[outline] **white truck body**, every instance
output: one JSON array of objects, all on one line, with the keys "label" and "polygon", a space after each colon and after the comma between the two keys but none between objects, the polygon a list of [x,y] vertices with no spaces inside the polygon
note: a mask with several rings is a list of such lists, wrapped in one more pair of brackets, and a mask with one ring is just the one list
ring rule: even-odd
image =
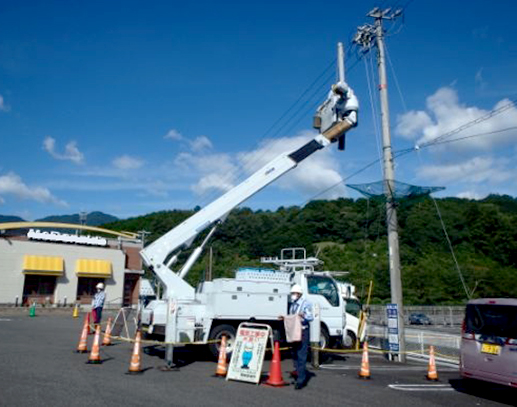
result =
[{"label": "white truck body", "polygon": [[[290,288],[293,283],[300,284],[304,291],[304,295],[312,304],[319,304],[324,342],[330,340],[342,342],[346,321],[343,311],[345,304],[339,293],[337,283],[331,276],[322,276],[301,270],[294,273],[270,270],[248,268],[239,270],[234,278],[223,278],[201,283],[196,291],[196,301],[178,303],[177,317],[178,337],[181,342],[206,341],[216,338],[211,337],[212,330],[215,326],[223,324],[237,327],[241,322],[248,321],[267,323],[282,334],[283,328],[278,316],[288,314]],[[167,320],[167,302],[163,300],[154,300],[142,312],[141,321],[144,328],[149,334],[165,335],[165,327]]]}]

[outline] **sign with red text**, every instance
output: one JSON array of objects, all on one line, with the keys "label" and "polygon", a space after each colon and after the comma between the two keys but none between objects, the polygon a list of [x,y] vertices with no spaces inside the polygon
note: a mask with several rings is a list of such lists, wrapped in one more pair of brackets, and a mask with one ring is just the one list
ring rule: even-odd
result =
[{"label": "sign with red text", "polygon": [[228,370],[227,380],[236,380],[254,383],[258,384],[260,380],[265,352],[271,328],[267,327],[266,329],[254,328],[240,325],[237,331],[236,337]]}]

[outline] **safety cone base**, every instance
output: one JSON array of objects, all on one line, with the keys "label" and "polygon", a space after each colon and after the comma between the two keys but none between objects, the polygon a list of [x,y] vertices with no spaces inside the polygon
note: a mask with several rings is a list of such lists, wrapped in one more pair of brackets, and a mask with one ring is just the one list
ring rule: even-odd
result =
[{"label": "safety cone base", "polygon": [[273,382],[268,379],[266,382],[262,383],[264,385],[272,387],[285,387],[290,385],[291,384],[282,380],[281,382]]},{"label": "safety cone base", "polygon": [[88,353],[88,352],[87,348],[86,350],[77,350],[73,352],[75,353],[79,353],[81,354]]},{"label": "safety cone base", "polygon": [[124,374],[129,375],[139,375],[143,374],[143,371],[128,371]]},{"label": "safety cone base", "polygon": [[435,378],[427,376],[426,375],[426,379],[429,381],[434,381],[436,382],[440,380],[436,377],[437,378]]},{"label": "safety cone base", "polygon": [[160,371],[165,372],[179,372],[180,370],[178,366],[176,365],[168,366],[170,365],[164,365],[159,368]]},{"label": "safety cone base", "polygon": [[269,376],[266,382],[262,383],[265,385],[275,387],[282,387],[290,385],[283,380],[281,365],[280,349],[278,340],[274,344],[273,356],[271,361],[270,368]]},{"label": "safety cone base", "polygon": [[365,380],[369,380],[372,378],[368,375],[369,376],[365,376],[360,374],[358,376],[359,379]]},{"label": "safety cone base", "polygon": [[102,361],[100,360],[89,360],[85,363],[88,364],[102,364]]}]

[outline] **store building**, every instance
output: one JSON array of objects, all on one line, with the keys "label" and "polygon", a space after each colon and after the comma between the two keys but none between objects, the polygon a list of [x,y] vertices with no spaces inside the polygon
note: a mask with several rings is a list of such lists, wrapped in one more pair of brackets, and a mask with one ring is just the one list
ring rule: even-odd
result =
[{"label": "store building", "polygon": [[26,235],[10,236],[0,235],[0,304],[12,304],[25,305],[33,303],[61,306],[76,303],[87,304],[91,303],[97,283],[104,282],[107,299],[105,306],[114,307],[137,305],[138,299],[139,280],[143,273],[141,260],[139,254],[143,244],[140,240],[119,238],[109,239],[97,237],[72,235],[55,232],[40,232],[31,229]]}]

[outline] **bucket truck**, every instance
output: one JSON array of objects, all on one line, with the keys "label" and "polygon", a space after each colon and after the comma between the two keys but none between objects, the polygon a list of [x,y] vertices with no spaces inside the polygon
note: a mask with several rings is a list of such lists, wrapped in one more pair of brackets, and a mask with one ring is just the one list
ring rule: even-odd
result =
[{"label": "bucket truck", "polygon": [[[249,321],[268,323],[275,329],[281,329],[277,317],[287,313],[290,287],[294,281],[307,287],[308,282],[304,273],[283,273],[272,270],[246,270],[237,272],[234,278],[222,278],[200,284],[196,289],[184,279],[220,223],[225,221],[230,211],[271,183],[291,170],[308,157],[336,141],[343,149],[345,133],[357,125],[358,101],[353,91],[344,80],[343,44],[338,44],[338,60],[339,74],[337,83],[333,85],[326,100],[317,110],[314,122],[319,134],[294,150],[284,152],[261,168],[244,181],[144,248],[140,253],[145,264],[158,278],[163,289],[163,298],[152,301],[142,310],[141,321],[145,332],[164,336],[167,343],[207,342],[219,338],[224,334],[229,337],[228,346],[230,351],[236,328],[240,322]],[[330,337],[341,337],[345,331],[345,323],[342,311],[343,305],[335,281],[330,277],[317,282],[327,290],[334,286],[335,294],[328,306],[340,310],[327,318],[322,314],[322,326]],[[178,261],[179,253],[191,246],[198,235],[209,228],[209,232],[199,246],[194,249],[184,264],[175,273],[172,269]],[[217,346],[211,345],[212,352],[217,353]],[[172,349],[165,359],[171,359]]]}]

